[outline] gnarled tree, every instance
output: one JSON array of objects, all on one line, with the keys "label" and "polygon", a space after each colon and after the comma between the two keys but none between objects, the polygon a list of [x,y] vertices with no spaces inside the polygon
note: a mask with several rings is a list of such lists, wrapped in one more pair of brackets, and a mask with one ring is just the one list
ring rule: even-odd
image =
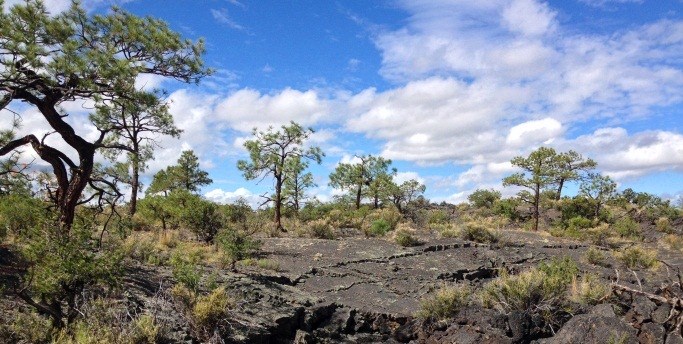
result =
[{"label": "gnarled tree", "polygon": [[158,75],[186,82],[196,82],[210,71],[204,69],[200,56],[203,51],[203,43],[183,40],[162,21],[151,18],[140,18],[115,8],[107,15],[90,16],[76,3],[66,12],[51,17],[41,0],[31,0],[23,4],[12,7],[9,13],[0,11],[0,92],[3,104],[10,104],[14,101],[23,101],[35,107],[52,129],[75,153],[75,159],[31,134],[12,140],[0,148],[1,157],[25,145],[30,145],[38,156],[52,167],[58,186],[55,193],[60,225],[63,234],[69,232],[74,219],[74,212],[83,191],[90,181],[93,172],[95,153],[98,149],[117,149],[132,151],[128,146],[109,142],[107,138],[120,128],[107,125],[98,127],[99,136],[91,142],[83,134],[78,134],[65,118],[71,114],[60,109],[60,105],[70,101],[91,102],[97,110],[109,107],[120,101],[138,102],[146,92],[135,91],[134,82],[138,76],[144,74]]}]

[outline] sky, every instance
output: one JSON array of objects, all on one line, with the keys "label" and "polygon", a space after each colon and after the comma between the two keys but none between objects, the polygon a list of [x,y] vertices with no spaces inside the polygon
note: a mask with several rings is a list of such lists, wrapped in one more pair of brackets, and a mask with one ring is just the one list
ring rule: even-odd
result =
[{"label": "sky", "polygon": [[[143,180],[176,161],[183,149],[193,149],[215,183],[201,189],[205,197],[220,202],[231,202],[240,196],[259,204],[259,196],[271,190],[270,180],[246,181],[236,167],[237,160],[249,158],[242,145],[254,127],[262,129],[295,121],[316,131],[309,141],[327,153],[321,165],[310,167],[318,185],[310,193],[325,201],[340,193],[326,185],[337,163],[353,161],[355,155],[372,154],[391,159],[398,170],[397,181],[415,178],[427,185],[426,197],[433,201],[461,202],[477,188],[495,188],[510,196],[517,190],[502,187],[501,179],[517,170],[509,162],[514,156],[524,156],[542,145],[561,151],[574,150],[598,162],[598,170],[617,181],[620,189],[631,188],[670,198],[683,196],[683,0],[391,0],[357,1],[280,0],[124,1],[87,0],[82,3],[92,13],[106,13],[113,3],[136,15],[161,18],[185,38],[206,40],[205,64],[216,71],[196,86],[149,77],[139,77],[138,87],[167,89],[170,108],[178,127],[185,131],[180,139],[162,138]],[[33,109],[18,109],[25,113],[23,131],[45,127]],[[92,127],[77,119],[78,106],[73,104],[73,122],[80,134],[95,135]],[[46,0],[47,8],[56,13],[68,7],[68,0]],[[6,8],[18,1],[5,1]]]}]

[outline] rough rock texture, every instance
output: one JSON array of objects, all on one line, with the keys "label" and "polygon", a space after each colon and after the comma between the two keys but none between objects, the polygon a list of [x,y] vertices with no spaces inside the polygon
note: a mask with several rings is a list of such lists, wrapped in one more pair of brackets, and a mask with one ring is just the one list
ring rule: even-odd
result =
[{"label": "rough rock texture", "polygon": [[638,343],[637,332],[633,327],[616,317],[608,317],[592,314],[582,314],[572,317],[553,338],[549,343],[556,344],[585,343]]}]

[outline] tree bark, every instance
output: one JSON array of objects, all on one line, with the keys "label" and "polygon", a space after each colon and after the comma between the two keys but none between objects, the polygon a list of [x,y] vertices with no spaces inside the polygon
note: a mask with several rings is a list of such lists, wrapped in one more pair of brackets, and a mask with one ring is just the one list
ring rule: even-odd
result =
[{"label": "tree bark", "polygon": [[276,192],[275,199],[275,218],[276,228],[281,231],[286,233],[286,231],[282,225],[281,220],[281,205],[282,201],[281,197],[282,185],[282,175],[280,174],[275,176],[276,181],[275,194]]},{"label": "tree bark", "polygon": [[362,185],[359,185],[358,188],[356,195],[356,202],[355,200],[356,205],[356,209],[359,209],[360,207],[361,196],[362,190]]},{"label": "tree bark", "polygon": [[540,185],[536,183],[535,187],[534,204],[534,231],[538,231],[539,222],[539,218],[540,212],[539,213],[540,193]]},{"label": "tree bark", "polygon": [[560,200],[561,196],[561,194],[565,180],[564,178],[560,178],[558,187],[557,192],[555,196],[555,200]]}]

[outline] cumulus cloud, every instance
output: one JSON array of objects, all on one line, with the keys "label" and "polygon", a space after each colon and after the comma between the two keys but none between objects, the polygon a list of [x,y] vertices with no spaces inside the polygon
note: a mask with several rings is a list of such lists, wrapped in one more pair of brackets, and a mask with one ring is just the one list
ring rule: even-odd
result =
[{"label": "cumulus cloud", "polygon": [[233,191],[229,191],[221,189],[215,189],[208,191],[203,196],[212,201],[223,204],[230,204],[235,202],[240,199],[244,200],[253,208],[258,207],[263,200],[260,196],[254,194],[249,190],[241,187]]},{"label": "cumulus cloud", "polygon": [[262,129],[272,126],[278,126],[293,121],[305,126],[312,125],[325,119],[330,110],[326,100],[320,97],[316,91],[310,90],[304,92],[288,88],[274,94],[264,94],[252,89],[240,89],[218,103],[215,110],[215,117],[238,131],[249,132],[255,127]]}]

